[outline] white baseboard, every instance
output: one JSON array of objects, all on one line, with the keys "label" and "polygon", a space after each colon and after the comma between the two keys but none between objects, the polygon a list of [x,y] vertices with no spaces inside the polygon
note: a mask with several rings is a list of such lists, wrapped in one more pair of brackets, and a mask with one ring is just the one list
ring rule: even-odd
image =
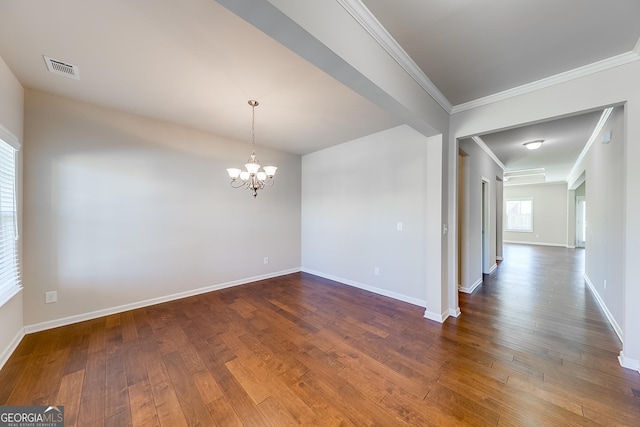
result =
[{"label": "white baseboard", "polygon": [[566,245],[566,248],[570,249],[574,249],[577,247],[574,245]]},{"label": "white baseboard", "polygon": [[562,247],[566,247],[566,244],[541,242],[515,241],[512,241],[504,240],[503,243],[516,244],[532,245],[545,246]]},{"label": "white baseboard", "polygon": [[490,274],[493,273],[497,268],[498,266],[496,262],[495,264],[491,266],[490,271],[489,275]]},{"label": "white baseboard", "polygon": [[503,257],[501,256],[496,256],[496,261],[503,261]]},{"label": "white baseboard", "polygon": [[459,307],[454,308],[456,309],[450,308],[449,311],[449,315],[456,318],[460,316],[461,315],[461,311]]},{"label": "white baseboard", "polygon": [[429,320],[435,321],[440,323],[444,323],[444,322],[449,316],[449,311],[448,309],[444,312],[440,314],[432,312],[425,310],[424,317],[425,318]]},{"label": "white baseboard", "polygon": [[25,326],[24,332],[28,334],[67,325],[89,320],[127,311],[171,301],[227,288],[241,285],[294,273],[301,271],[300,268],[291,269],[252,277],[196,289],[169,295],[100,310],[67,317]]},{"label": "white baseboard", "polygon": [[620,365],[625,368],[632,369],[638,371],[640,374],[640,360],[636,359],[632,359],[625,356],[624,355],[623,351],[621,351],[619,357],[618,357]]},{"label": "white baseboard", "polygon": [[621,342],[623,342],[623,332],[621,328],[615,320],[612,314],[609,310],[605,303],[589,278],[586,273],[583,276],[590,290],[603,311],[609,322],[614,329],[617,335]]},{"label": "white baseboard", "polygon": [[24,337],[25,333],[24,328],[21,328],[16,335],[7,348],[4,349],[0,355],[0,369],[2,369],[10,357],[16,349]]},{"label": "white baseboard", "polygon": [[464,293],[471,294],[476,288],[482,284],[482,278],[480,278],[470,287],[465,287],[459,286],[459,291]]},{"label": "white baseboard", "polygon": [[317,276],[364,290],[381,295],[405,302],[425,308],[426,306],[426,301],[415,298],[409,296],[384,289],[378,288],[358,282],[324,273],[306,268],[302,268],[301,271],[310,274]]}]

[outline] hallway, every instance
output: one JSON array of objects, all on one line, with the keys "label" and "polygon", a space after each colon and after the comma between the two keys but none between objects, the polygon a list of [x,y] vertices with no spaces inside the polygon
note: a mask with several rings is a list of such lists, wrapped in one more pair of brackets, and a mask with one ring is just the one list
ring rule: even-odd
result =
[{"label": "hallway", "polygon": [[[637,372],[620,367],[617,358],[622,345],[583,279],[585,250],[513,244],[504,244],[504,260],[492,275],[485,275],[483,284],[472,294],[460,294],[461,317],[447,323],[449,333],[455,338],[464,331],[474,338],[463,346],[484,375],[468,382],[471,388],[490,394],[497,408],[523,404],[527,408],[516,423],[526,423],[527,418],[534,425],[569,425],[571,420],[563,418],[567,411],[584,416],[584,426],[590,420],[602,425],[638,425],[640,421],[640,376]],[[508,420],[501,416],[501,424]]]}]

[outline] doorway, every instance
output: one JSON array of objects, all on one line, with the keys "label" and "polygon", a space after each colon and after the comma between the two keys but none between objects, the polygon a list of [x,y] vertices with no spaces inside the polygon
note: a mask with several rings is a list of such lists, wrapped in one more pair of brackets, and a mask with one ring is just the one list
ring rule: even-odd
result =
[{"label": "doorway", "polygon": [[482,190],[481,199],[482,203],[481,210],[482,213],[481,218],[481,237],[482,265],[481,270],[483,274],[490,274],[491,263],[490,262],[490,229],[489,225],[490,215],[490,203],[489,182],[486,178],[482,178]]},{"label": "doorway", "polygon": [[586,200],[585,196],[576,196],[576,247],[584,248],[586,244]]}]

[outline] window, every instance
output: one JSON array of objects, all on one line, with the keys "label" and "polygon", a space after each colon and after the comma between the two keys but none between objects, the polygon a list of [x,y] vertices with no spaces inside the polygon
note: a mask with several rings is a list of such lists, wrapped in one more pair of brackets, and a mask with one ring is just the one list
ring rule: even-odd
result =
[{"label": "window", "polygon": [[21,289],[18,261],[18,233],[16,191],[16,149],[0,138],[0,306],[7,301]]},{"label": "window", "polygon": [[533,199],[529,199],[507,200],[506,203],[506,231],[533,232]]}]

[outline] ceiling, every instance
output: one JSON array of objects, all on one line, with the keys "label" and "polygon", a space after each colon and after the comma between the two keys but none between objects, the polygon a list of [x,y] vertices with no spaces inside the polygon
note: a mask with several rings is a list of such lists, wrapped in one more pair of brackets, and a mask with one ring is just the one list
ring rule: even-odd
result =
[{"label": "ceiling", "polygon": [[[602,110],[578,115],[479,136],[482,141],[486,144],[505,167],[505,177],[510,172],[516,175],[520,172],[527,173],[534,169],[544,169],[543,174],[532,176],[528,179],[507,179],[506,185],[510,184],[565,181],[602,116]],[[542,146],[534,151],[526,149],[523,144],[535,140],[544,140]]]},{"label": "ceiling", "polygon": [[[404,123],[402,118],[388,112],[308,62],[212,0],[117,0],[89,2],[82,0],[0,0],[0,55],[25,87],[195,128],[243,142],[249,142],[251,111],[246,101],[256,98],[261,104],[256,110],[256,143],[297,154],[306,154]],[[534,2],[507,0],[394,0],[362,0],[364,4],[453,107],[458,106],[638,49],[640,2],[636,0],[538,0]],[[573,163],[593,130],[596,113],[480,136],[510,170],[545,163],[551,169]],[[49,73],[41,56],[45,55],[78,66],[80,80]],[[522,141],[541,138],[548,141],[535,157],[523,158]]]},{"label": "ceiling", "polygon": [[640,37],[640,2],[636,0],[537,0],[533,1],[515,0],[362,0],[366,6],[452,104],[457,105],[536,81],[633,50]]},{"label": "ceiling", "polygon": [[[260,104],[256,109],[256,143],[298,154],[305,154],[401,124],[397,119],[309,63],[212,0],[28,0],[0,0],[0,55],[24,87],[43,91],[124,111],[184,125],[245,142],[250,141],[251,108],[247,100],[256,99]],[[79,81],[47,72],[43,55],[77,66],[79,71]]]}]

